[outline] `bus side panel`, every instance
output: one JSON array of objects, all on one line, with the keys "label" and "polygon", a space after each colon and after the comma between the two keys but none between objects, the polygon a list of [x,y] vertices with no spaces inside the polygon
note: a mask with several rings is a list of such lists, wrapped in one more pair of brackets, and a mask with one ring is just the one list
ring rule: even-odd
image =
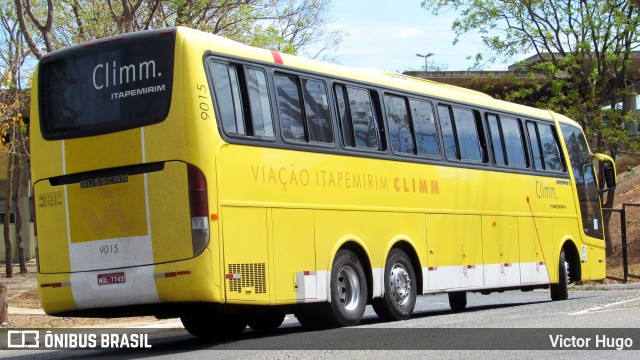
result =
[{"label": "bus side panel", "polygon": [[546,218],[518,217],[520,265],[521,281],[522,284],[532,284],[549,283],[549,264],[551,264],[551,269],[554,269],[553,263],[558,262],[552,259],[553,256],[552,227],[551,219]]},{"label": "bus side panel", "polygon": [[226,279],[226,297],[228,301],[236,303],[249,302],[257,304],[270,304],[270,285],[267,281],[270,277],[268,242],[268,208],[223,206],[220,217],[222,221],[222,230],[224,245],[224,271]]},{"label": "bus side panel", "polygon": [[427,218],[428,272],[428,291],[434,291],[448,289],[463,289],[480,287],[484,286],[483,246],[482,242],[481,217],[469,215],[452,215],[428,214]]},{"label": "bus side panel", "polygon": [[430,291],[437,291],[446,289],[447,285],[447,277],[440,269],[446,265],[445,260],[445,245],[446,247],[443,219],[445,215],[439,214],[426,214],[427,234],[427,247],[428,251],[427,260],[427,272],[424,277],[427,283],[424,289]]},{"label": "bus side panel", "polygon": [[447,289],[484,287],[484,268],[482,256],[483,252],[481,221],[481,217],[473,215],[444,215],[443,224],[445,231],[445,238],[440,240],[444,246],[445,266],[437,271],[447,277]]},{"label": "bus side panel", "polygon": [[285,302],[311,300],[317,298],[318,273],[316,266],[315,255],[314,218],[313,210],[297,209],[277,209],[272,209],[273,233],[273,262],[275,297],[276,302]]},{"label": "bus side panel", "polygon": [[485,286],[501,286],[516,285],[520,284],[520,262],[518,236],[518,227],[517,218],[513,217],[499,216],[482,216],[482,236]]}]

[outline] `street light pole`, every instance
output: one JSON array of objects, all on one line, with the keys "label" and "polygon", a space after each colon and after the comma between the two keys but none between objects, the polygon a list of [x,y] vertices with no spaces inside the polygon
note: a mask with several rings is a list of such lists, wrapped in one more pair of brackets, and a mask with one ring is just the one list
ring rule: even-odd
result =
[{"label": "street light pole", "polygon": [[428,72],[428,58],[436,54],[434,53],[429,53],[425,55],[420,54],[416,54],[416,56],[421,57],[423,57],[425,60],[425,72]]}]

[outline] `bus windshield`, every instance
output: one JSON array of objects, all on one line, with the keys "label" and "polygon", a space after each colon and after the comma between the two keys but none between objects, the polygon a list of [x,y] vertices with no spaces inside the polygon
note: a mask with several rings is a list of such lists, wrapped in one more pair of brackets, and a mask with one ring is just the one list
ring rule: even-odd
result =
[{"label": "bus windshield", "polygon": [[600,200],[590,153],[586,141],[582,132],[579,128],[565,124],[561,124],[561,128],[567,148],[572,166],[576,184],[583,224],[585,234],[592,237],[603,239],[602,221],[600,213]]},{"label": "bus windshield", "polygon": [[175,36],[174,32],[159,32],[156,36],[117,38],[87,46],[77,46],[55,53],[41,61],[39,71],[40,116],[42,132],[45,139],[61,139],[101,134],[138,127],[162,121],[168,114],[171,98]]}]

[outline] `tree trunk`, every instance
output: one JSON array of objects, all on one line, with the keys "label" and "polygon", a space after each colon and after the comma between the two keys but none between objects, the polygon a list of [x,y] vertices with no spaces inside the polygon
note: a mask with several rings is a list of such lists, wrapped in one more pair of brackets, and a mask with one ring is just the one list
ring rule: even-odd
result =
[{"label": "tree trunk", "polygon": [[5,197],[4,222],[4,236],[6,252],[5,251],[6,265],[6,277],[11,279],[13,274],[12,263],[12,247],[10,225],[11,203],[12,198],[13,176],[14,155],[10,153],[8,156],[7,185]]},{"label": "tree trunk", "polygon": [[22,179],[22,158],[16,158],[15,171],[15,186],[16,190],[14,191],[15,217],[16,239],[18,250],[18,256],[20,268],[20,273],[24,274],[27,273],[26,261],[24,251],[24,244],[22,230],[22,217],[21,204],[20,200],[23,194]]},{"label": "tree trunk", "polygon": [[9,319],[8,306],[7,298],[6,287],[4,284],[0,284],[0,325],[7,323],[8,323]]}]

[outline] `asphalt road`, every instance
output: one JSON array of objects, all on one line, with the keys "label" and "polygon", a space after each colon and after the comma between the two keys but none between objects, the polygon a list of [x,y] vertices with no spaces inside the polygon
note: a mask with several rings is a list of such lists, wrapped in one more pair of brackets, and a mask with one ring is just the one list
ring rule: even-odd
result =
[{"label": "asphalt road", "polygon": [[[301,358],[324,359],[344,358],[397,359],[486,359],[507,358],[547,359],[551,358],[574,359],[640,359],[640,290],[634,288],[625,290],[606,290],[572,291],[569,300],[551,303],[548,291],[519,292],[515,291],[489,295],[469,294],[467,310],[456,313],[449,309],[447,295],[419,296],[414,317],[406,321],[396,322],[381,322],[369,306],[361,324],[357,327],[316,331],[303,331],[294,316],[288,316],[281,328],[272,335],[260,335],[248,329],[236,339],[217,342],[208,342],[193,337],[181,328],[149,333],[150,350],[75,350],[41,351],[10,350],[1,352],[0,356],[24,359],[81,358],[134,358],[229,359]],[[619,351],[615,348],[632,349]],[[602,348],[615,350],[598,350]]]}]

